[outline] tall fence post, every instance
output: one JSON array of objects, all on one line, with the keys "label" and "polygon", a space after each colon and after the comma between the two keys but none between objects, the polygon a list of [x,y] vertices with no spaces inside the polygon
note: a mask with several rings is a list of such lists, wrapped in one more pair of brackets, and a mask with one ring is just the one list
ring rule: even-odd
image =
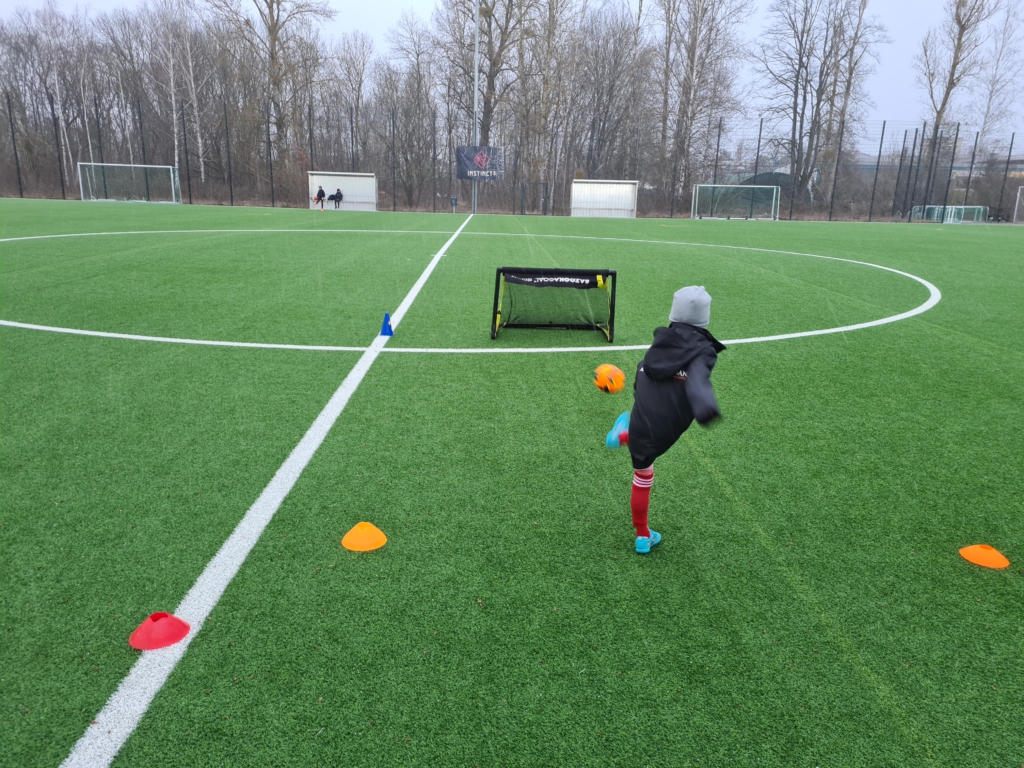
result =
[{"label": "tall fence post", "polygon": [[350,137],[351,159],[351,172],[355,173],[356,167],[355,147],[354,128],[354,107],[350,106],[349,110],[350,116]]},{"label": "tall fence post", "polygon": [[230,205],[233,206],[233,174],[230,147],[230,133],[228,120],[228,116],[226,108],[226,100],[222,100],[225,126],[225,145],[228,170],[229,192],[229,197]]},{"label": "tall fence post", "polygon": [[980,132],[976,132],[971,158],[969,171],[962,205],[968,205],[968,198],[973,172],[975,161],[976,153]]},{"label": "tall fence post", "polygon": [[1005,190],[1005,187],[1008,174],[1009,165],[1011,161],[1013,146],[1015,137],[1015,133],[1012,133],[1007,158],[1004,170],[1004,174],[997,208],[996,221],[998,222],[1001,217],[1002,202]]},{"label": "tall fence post", "polygon": [[679,127],[678,125],[676,131],[673,135],[673,165],[671,181],[670,196],[670,218],[674,218],[674,204],[676,188],[676,184],[678,169],[678,139]]},{"label": "tall fence post", "polygon": [[437,213],[437,153],[436,130],[436,108],[432,112],[432,165],[433,187],[433,212]]},{"label": "tall fence post", "polygon": [[392,140],[392,165],[393,189],[392,193],[393,201],[393,211],[397,211],[397,171],[396,128],[395,109],[392,107],[391,116]]},{"label": "tall fence post", "polygon": [[[717,189],[713,186],[717,184],[717,177],[719,161],[720,147],[720,143],[722,131],[722,118],[720,117],[718,124],[715,157],[712,183],[713,187],[712,191],[711,210],[715,210],[715,200]],[[674,195],[674,186],[673,188],[673,197]]]},{"label": "tall fence post", "polygon": [[184,111],[184,103],[182,103],[180,112],[183,135],[183,154],[185,162],[189,202],[190,205],[193,204],[192,195],[190,175],[190,170],[188,154],[188,149],[187,134]]},{"label": "tall fence post", "polygon": [[8,111],[12,143],[16,168],[16,172],[18,183],[19,195],[20,199],[24,197],[23,191],[22,180],[20,170],[20,163],[18,155],[15,131],[13,121],[13,114],[9,92],[5,92]]},{"label": "tall fence post", "polygon": [[639,181],[639,171],[640,149],[640,122],[638,119],[637,124],[636,149],[635,162],[635,168],[634,179]]},{"label": "tall fence post", "polygon": [[897,176],[895,182],[890,215],[891,217],[895,215],[896,202],[898,197],[898,188],[902,173],[902,168],[906,153],[905,150],[906,139],[908,135],[908,130],[905,130],[902,144]]},{"label": "tall fence post", "polygon": [[65,182],[62,161],[62,153],[59,135],[58,125],[56,117],[52,95],[47,90],[47,95],[49,104],[54,132],[56,154],[62,194],[62,199],[66,199]]},{"label": "tall fence post", "polygon": [[904,196],[901,213],[901,218],[908,210],[908,200],[911,189],[911,180],[914,168],[913,165],[915,152],[917,148],[918,131],[915,127],[915,132],[910,155],[910,160],[908,167],[907,181],[905,185]]},{"label": "tall fence post", "polygon": [[[97,143],[101,166],[105,163],[102,144],[101,126],[99,113],[98,98],[94,82],[94,114],[96,123],[97,135]],[[109,195],[107,186],[106,171],[106,167],[101,167],[100,172],[101,178],[103,183],[104,195],[104,199],[109,199]]]},{"label": "tall fence post", "polygon": [[[753,179],[753,184],[757,186],[757,178],[759,167],[759,156],[762,137],[763,125],[763,118],[761,118],[759,124],[759,131],[757,143],[757,147],[755,157],[755,163]],[[751,194],[750,207],[748,218],[752,218],[753,212],[754,199],[753,194]]]},{"label": "tall fence post", "polygon": [[959,135],[960,123],[957,124],[953,145],[950,157],[950,164],[947,177],[947,183],[945,189],[943,201],[942,214],[939,221],[944,221],[945,219],[949,190],[950,189],[953,166],[955,160]]},{"label": "tall fence post", "polygon": [[267,158],[269,179],[271,200],[271,206],[275,208],[275,202],[272,159],[272,153],[270,129],[270,106],[268,101],[266,108],[266,130]]},{"label": "tall fence post", "polygon": [[145,203],[150,202],[150,167],[146,164],[145,155],[145,131],[142,130],[142,99],[136,97],[135,104],[138,113],[138,143],[142,153],[142,178],[145,179]]},{"label": "tall fence post", "polygon": [[722,119],[721,117],[718,124],[717,135],[715,156],[712,185],[717,184],[717,176],[719,161],[720,142],[722,130]]},{"label": "tall fence post", "polygon": [[94,89],[94,114],[96,123],[97,137],[97,144],[101,164],[105,163],[102,142],[101,125],[98,102],[98,95]]},{"label": "tall fence post", "polygon": [[916,195],[917,185],[924,149],[925,135],[927,131],[927,121],[925,121],[922,127],[920,138],[921,140],[918,150],[918,160],[917,167],[913,175],[913,185],[910,191],[909,209],[907,207],[908,223],[912,221],[912,215],[914,199]]},{"label": "tall fence post", "polygon": [[938,161],[938,152],[944,137],[944,131],[940,128],[938,132],[938,136],[937,140],[933,140],[929,155],[925,187],[923,191],[922,205],[926,208],[930,204],[934,182],[933,175],[936,169],[936,165]]},{"label": "tall fence post", "polygon": [[886,121],[883,121],[883,123],[879,145],[879,149],[876,164],[876,169],[872,188],[872,192],[870,201],[868,222],[871,223],[873,212],[873,204],[877,187],[877,183],[880,167],[880,163],[882,152],[886,125]]},{"label": "tall fence post", "polygon": [[844,119],[840,119],[840,124],[839,139],[833,178],[833,183],[830,200],[829,216],[827,220],[832,221],[833,214],[834,198],[837,185],[838,173],[840,164],[845,124]]},{"label": "tall fence post", "polygon": [[314,156],[313,121],[313,111],[312,100],[308,107],[309,149],[310,171],[315,171]]}]

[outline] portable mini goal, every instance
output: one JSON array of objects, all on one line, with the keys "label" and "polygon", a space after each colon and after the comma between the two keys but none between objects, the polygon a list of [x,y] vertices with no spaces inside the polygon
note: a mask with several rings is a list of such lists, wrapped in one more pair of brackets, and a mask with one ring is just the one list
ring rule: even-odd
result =
[{"label": "portable mini goal", "polygon": [[547,268],[499,267],[496,271],[494,299],[490,337],[494,339],[502,328],[535,328],[574,330],[596,330],[604,334],[609,342],[613,342],[617,274],[615,270],[590,270]]},{"label": "portable mini goal", "polygon": [[718,185],[694,184],[691,211],[691,218],[735,219],[778,220],[780,186],[745,185]]},{"label": "portable mini goal", "polygon": [[78,169],[81,199],[99,201],[155,202],[180,204],[182,200],[177,167],[170,166],[78,162]]},{"label": "portable mini goal", "polygon": [[[376,177],[374,173],[320,172],[308,171],[308,182],[310,207],[319,209],[320,205],[314,200],[318,187],[322,186],[325,192],[323,210],[364,211],[377,211],[377,186]],[[325,198],[336,194],[339,189],[342,194],[342,199],[336,207],[334,201]]]}]

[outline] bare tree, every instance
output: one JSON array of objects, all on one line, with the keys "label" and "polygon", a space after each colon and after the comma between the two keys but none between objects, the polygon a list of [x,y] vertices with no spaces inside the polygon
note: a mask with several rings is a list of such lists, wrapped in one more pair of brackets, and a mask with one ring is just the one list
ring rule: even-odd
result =
[{"label": "bare tree", "polygon": [[769,101],[768,113],[781,117],[788,128],[788,137],[780,143],[790,159],[790,189],[791,203],[806,189],[810,202],[814,202],[815,189],[834,168],[838,132],[865,99],[862,84],[870,70],[866,62],[874,56],[875,46],[884,40],[884,29],[873,19],[866,16],[867,0],[775,0],[769,9],[770,23],[764,34],[758,57]]},{"label": "bare tree", "polygon": [[[517,71],[515,54],[521,40],[533,35],[530,25],[531,17],[536,8],[536,0],[480,0],[480,144],[488,144],[491,140],[491,131],[495,113],[506,101],[516,80]],[[438,28],[437,42],[451,66],[461,72],[469,82],[473,82],[473,53],[475,34],[473,0],[444,0],[435,12],[435,24]],[[472,106],[472,92],[467,97],[468,106]]]},{"label": "bare tree", "polygon": [[233,29],[258,55],[265,65],[266,95],[273,107],[278,135],[282,141],[287,137],[290,127],[284,103],[285,80],[287,75],[289,50],[292,43],[290,33],[305,22],[329,21],[337,13],[330,8],[328,0],[251,0],[247,4],[240,0],[206,0],[215,17]]},{"label": "bare tree", "polygon": [[985,40],[981,28],[999,9],[999,0],[946,0],[943,11],[944,17],[940,27],[929,30],[914,61],[918,84],[925,90],[927,96],[933,143],[961,86],[967,81],[978,76],[984,63],[983,47]]},{"label": "bare tree", "polygon": [[991,132],[1004,126],[1015,117],[1019,118],[1024,107],[1024,47],[1021,42],[1022,28],[1022,10],[1019,0],[1007,0],[990,37],[990,43],[974,83],[970,84],[975,96],[971,113],[981,116],[979,142],[984,147],[984,140]]},{"label": "bare tree", "polygon": [[677,96],[675,148],[682,171],[680,180],[685,191],[690,189],[702,149],[699,143],[710,141],[709,128],[715,116],[727,117],[740,112],[740,106],[734,96],[737,65],[743,54],[736,30],[742,17],[750,11],[751,4],[746,0],[681,0],[680,12],[676,16],[677,30],[675,34],[677,61],[673,74]]}]

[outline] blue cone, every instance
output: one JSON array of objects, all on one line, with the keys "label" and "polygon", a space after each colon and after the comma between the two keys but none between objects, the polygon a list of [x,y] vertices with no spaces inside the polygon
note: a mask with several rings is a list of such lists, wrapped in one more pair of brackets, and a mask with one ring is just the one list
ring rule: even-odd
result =
[{"label": "blue cone", "polygon": [[380,335],[385,336],[393,336],[394,334],[393,330],[391,326],[390,317],[390,313],[385,313],[380,333]]}]

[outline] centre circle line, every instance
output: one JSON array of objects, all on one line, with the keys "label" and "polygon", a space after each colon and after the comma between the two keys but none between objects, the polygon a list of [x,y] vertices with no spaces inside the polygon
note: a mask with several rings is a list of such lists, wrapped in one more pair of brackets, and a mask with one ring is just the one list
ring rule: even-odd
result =
[{"label": "centre circle line", "polygon": [[[616,238],[576,235],[478,232],[465,232],[465,236],[525,237],[726,249],[799,256],[842,262],[884,270],[918,282],[929,291],[929,298],[919,306],[905,312],[871,321],[826,329],[726,340],[722,342],[731,345],[785,340],[853,331],[897,322],[926,312],[938,303],[942,296],[938,288],[928,281],[910,273],[869,262],[817,254],[744,246],[630,238]],[[1,320],[0,325],[40,331],[128,340],[212,346],[310,351],[366,352],[366,347],[285,344],[192,339],[85,330]],[[448,234],[427,230],[335,229],[324,230],[286,229],[201,229],[197,230],[158,230],[59,234],[0,239],[0,243],[17,241],[89,236],[167,234],[245,233],[368,234]],[[637,345],[578,347],[496,348],[386,348],[382,351],[390,353],[462,354],[506,354],[617,351],[634,351],[648,348],[649,344]]]}]

